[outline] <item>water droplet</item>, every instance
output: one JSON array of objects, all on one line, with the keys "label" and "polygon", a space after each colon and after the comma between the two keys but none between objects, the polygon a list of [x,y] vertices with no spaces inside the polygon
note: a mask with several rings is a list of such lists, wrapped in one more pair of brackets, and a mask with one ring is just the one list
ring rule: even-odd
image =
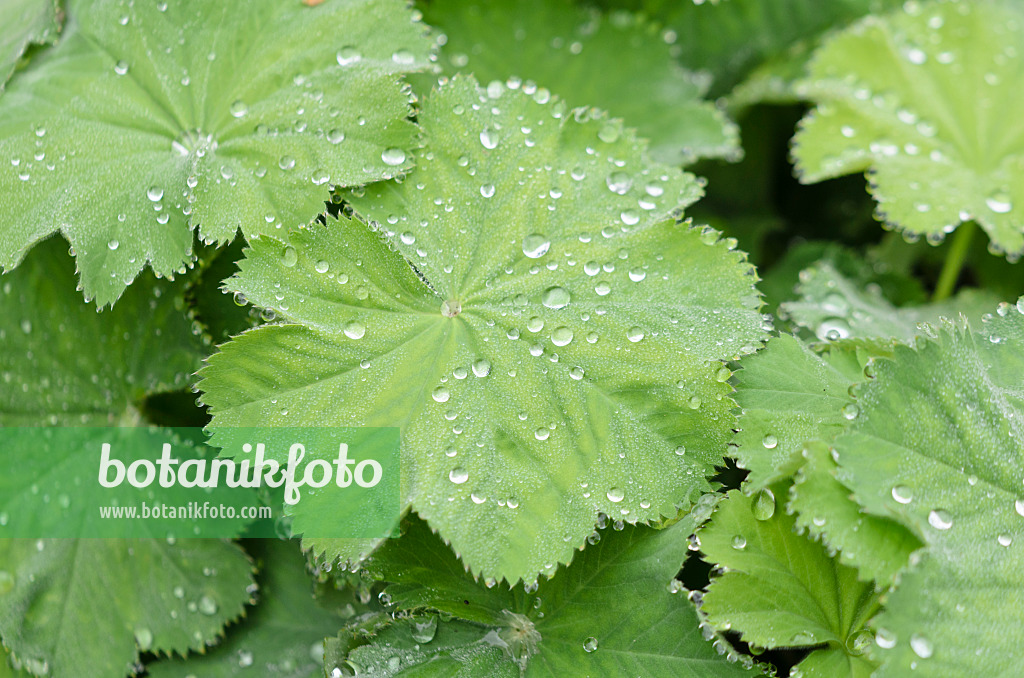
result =
[{"label": "water droplet", "polygon": [[294,157],[287,155],[283,155],[279,160],[278,166],[281,170],[286,171],[293,169],[295,167],[296,161]]},{"label": "water droplet", "polygon": [[632,178],[624,172],[620,171],[616,171],[608,175],[606,179],[606,183],[609,189],[614,193],[620,195],[626,194],[632,186]]},{"label": "water droplet", "polygon": [[135,638],[139,649],[143,651],[147,651],[152,648],[154,639],[151,631],[147,628],[140,628],[135,630]]},{"label": "water droplet", "polygon": [[928,521],[931,526],[939,530],[948,530],[952,525],[952,516],[946,511],[942,509],[935,509],[930,512],[928,516]]},{"label": "water droplet", "polygon": [[1020,516],[1024,517],[1024,499],[1016,499],[1014,506],[1016,511]]},{"label": "water droplet", "polygon": [[217,603],[211,597],[203,595],[200,599],[198,605],[199,611],[203,614],[209,616],[216,614],[218,607]]},{"label": "water droplet", "polygon": [[538,233],[534,233],[524,237],[522,245],[522,249],[525,256],[532,259],[540,258],[548,252],[551,244],[549,239],[544,235]]},{"label": "water droplet", "polygon": [[752,498],[751,509],[752,514],[757,521],[765,521],[772,518],[776,509],[776,501],[773,492],[767,488],[763,488],[756,493]]},{"label": "water droplet", "polygon": [[485,184],[480,187],[480,192],[483,197],[488,198],[492,197],[495,193],[496,189],[493,184]]},{"label": "water droplet", "polygon": [[108,242],[108,248],[112,251],[117,250],[119,246],[119,241],[115,239],[113,239]]},{"label": "water droplet", "polygon": [[163,189],[156,186],[153,186],[148,189],[147,194],[148,199],[153,202],[157,202],[161,200],[164,194]]},{"label": "water droplet", "polygon": [[897,642],[897,639],[894,633],[884,628],[880,627],[876,630],[875,641],[878,646],[883,649],[890,649],[894,648]]},{"label": "water droplet", "polygon": [[860,409],[858,405],[854,403],[849,403],[843,407],[842,412],[844,418],[848,420],[852,420],[856,418],[860,413]]},{"label": "water droplet", "polygon": [[339,129],[331,129],[327,134],[327,139],[330,143],[335,145],[341,143],[345,139],[345,135],[343,131]]},{"label": "water droplet", "polygon": [[246,115],[248,109],[246,104],[242,100],[237,100],[231,104],[229,111],[232,116],[236,118],[240,118]]},{"label": "water droplet", "polygon": [[456,467],[450,471],[449,476],[450,481],[455,484],[464,484],[468,479],[469,475],[467,470],[461,467]]},{"label": "water droplet", "polygon": [[551,287],[544,291],[541,300],[544,306],[551,309],[561,309],[568,305],[570,301],[570,294],[565,288],[559,287]]},{"label": "water droplet", "polygon": [[298,256],[297,252],[293,247],[287,246],[282,255],[282,265],[289,268],[293,267],[297,264]]},{"label": "water droplet", "polygon": [[436,634],[438,618],[432,615],[427,621],[414,623],[411,635],[413,640],[417,643],[423,644],[430,643],[434,638]]},{"label": "water droplet", "polygon": [[635,282],[639,282],[643,281],[646,277],[646,273],[643,269],[639,268],[634,268],[629,271],[628,275],[631,281]]},{"label": "water droplet", "polygon": [[585,372],[583,368],[579,366],[575,366],[570,369],[569,374],[572,379],[577,380],[581,380],[584,376]]},{"label": "water droplet", "polygon": [[584,650],[589,653],[596,651],[598,648],[598,641],[595,637],[591,636],[584,640],[583,645]]},{"label": "water droplet", "polygon": [[909,487],[902,485],[897,485],[892,488],[891,494],[894,500],[901,504],[907,504],[911,502],[913,498],[913,491]]},{"label": "water droplet", "polygon": [[624,491],[620,488],[614,487],[607,491],[607,497],[609,501],[616,503],[621,502],[624,498]]},{"label": "water droplet", "polygon": [[115,63],[114,70],[117,75],[124,75],[129,71],[129,66],[127,62],[122,60]]},{"label": "water droplet", "polygon": [[644,330],[639,327],[635,326],[627,330],[627,338],[630,342],[635,343],[639,342],[644,339],[645,335]]},{"label": "water droplet", "polygon": [[818,338],[824,341],[836,341],[850,337],[851,331],[849,324],[844,320],[840,318],[831,318],[823,321],[817,330],[816,334]]},{"label": "water droplet", "polygon": [[499,138],[497,132],[489,128],[485,127],[480,133],[479,137],[482,145],[487,149],[494,149],[498,146]]},{"label": "water droplet", "polygon": [[450,397],[450,392],[446,387],[442,386],[436,388],[432,393],[432,397],[434,401],[439,403],[443,403],[448,401]]},{"label": "water droplet", "polygon": [[315,264],[314,269],[319,273],[324,274],[328,272],[330,267],[328,262],[324,260],[320,260]]},{"label": "water droplet", "polygon": [[384,150],[381,155],[381,158],[384,163],[390,166],[395,166],[400,165],[406,161],[406,154],[404,150],[395,147],[391,147]]},{"label": "water droplet", "polygon": [[636,225],[640,219],[639,213],[636,210],[631,209],[621,212],[620,219],[625,225],[629,226]]},{"label": "water droplet", "polygon": [[413,53],[409,50],[404,48],[396,51],[392,54],[392,61],[397,64],[404,66],[408,66],[413,64],[415,60]]},{"label": "water droplet", "polygon": [[544,325],[543,319],[536,317],[531,317],[527,322],[527,330],[534,333],[538,332],[543,329]]},{"label": "water droplet", "polygon": [[1012,537],[1008,534],[1001,534],[997,536],[997,542],[1000,546],[1005,547],[1009,547],[1012,543]]},{"label": "water droplet", "polygon": [[595,285],[595,293],[599,296],[605,296],[611,292],[611,288],[610,284],[606,281],[601,281]]},{"label": "water droplet", "polygon": [[354,46],[344,46],[336,54],[336,58],[339,65],[346,66],[359,62],[362,57],[360,52]]},{"label": "water droplet", "polygon": [[913,634],[910,639],[910,644],[912,649],[920,658],[925,659],[930,658],[933,653],[933,647],[931,642],[926,638],[919,634]]},{"label": "water droplet", "polygon": [[778,438],[772,434],[768,434],[763,437],[762,442],[763,446],[767,449],[774,449],[778,444]]},{"label": "water droplet", "polygon": [[561,347],[568,345],[572,340],[574,335],[572,330],[565,326],[556,329],[552,332],[551,339],[553,345]]},{"label": "water droplet", "polygon": [[356,321],[353,321],[346,324],[343,331],[348,338],[355,340],[361,339],[365,335],[366,329],[364,325]]},{"label": "water droplet", "polygon": [[684,456],[686,453],[686,449],[685,445],[679,445],[675,447],[674,451],[677,456]]},{"label": "water droplet", "polygon": [[491,371],[491,363],[485,359],[481,359],[474,362],[472,366],[472,370],[475,376],[479,378],[487,377]]},{"label": "water droplet", "polygon": [[733,549],[740,550],[746,549],[747,542],[745,538],[741,535],[737,535],[732,538],[731,544]]},{"label": "water droplet", "polygon": [[441,314],[445,317],[449,317],[449,318],[457,316],[461,311],[461,303],[455,300],[444,300],[441,305]]},{"label": "water droplet", "polygon": [[1010,196],[1005,191],[996,191],[986,198],[986,206],[993,212],[1003,214],[1010,212],[1013,207]]}]

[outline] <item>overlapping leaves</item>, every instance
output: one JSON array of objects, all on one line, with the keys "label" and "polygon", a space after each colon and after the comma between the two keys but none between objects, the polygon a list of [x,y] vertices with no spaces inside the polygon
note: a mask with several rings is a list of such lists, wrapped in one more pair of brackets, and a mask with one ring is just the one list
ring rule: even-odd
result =
[{"label": "overlapping leaves", "polygon": [[749,265],[713,232],[678,224],[669,216],[700,194],[693,177],[646,162],[631,132],[618,126],[614,138],[601,138],[609,120],[569,114],[561,103],[538,101],[520,91],[482,91],[471,79],[457,79],[426,101],[420,117],[427,143],[416,172],[402,183],[373,185],[345,198],[379,233],[346,219],[294,233],[289,244],[258,238],[230,287],[291,321],[244,334],[211,359],[201,388],[214,414],[213,426],[345,424],[402,426],[404,497],[479,573],[526,580],[569,560],[601,511],[634,522],[671,514],[701,489],[727,438],[731,417],[727,371],[716,361],[755,351],[763,332]]},{"label": "overlapping leaves", "polygon": [[6,82],[29,45],[49,43],[56,40],[60,29],[60,13],[58,0],[11,0],[0,5],[0,93],[4,88]]},{"label": "overlapping leaves", "polygon": [[205,241],[229,242],[236,233],[283,233],[321,212],[330,185],[354,185],[391,176],[407,166],[408,149],[415,144],[415,128],[407,122],[408,100],[399,80],[401,73],[425,67],[430,45],[400,0],[322,3],[314,7],[272,0],[247,3],[245,12],[225,3],[200,0],[178,3],[141,3],[124,0],[71,0],[60,44],[42,53],[12,79],[0,101],[0,219],[0,266],[15,267],[31,245],[58,229],[73,244],[86,296],[101,305],[114,302],[147,263],[164,276],[172,274],[191,261],[194,226]]},{"label": "overlapping leaves", "polygon": [[[623,11],[607,15],[579,7],[569,0],[505,0],[483,3],[463,1],[430,3],[425,6],[425,21],[444,31],[447,39],[441,53],[445,73],[470,72],[481,82],[520,80],[525,86],[545,88],[572,106],[595,106],[623,119],[651,142],[650,151],[654,160],[676,165],[703,157],[734,157],[738,152],[738,129],[714,105],[701,99],[707,88],[706,81],[682,69],[671,56],[671,46],[660,36],[657,25]],[[604,134],[615,134],[614,127],[609,127]]]},{"label": "overlapping leaves", "polygon": [[[351,649],[338,659],[377,675],[496,676],[639,675],[655,677],[684,675],[729,676],[759,675],[755,671],[720,656],[700,632],[695,611],[672,581],[687,551],[686,537],[695,528],[692,515],[662,530],[622,525],[595,532],[578,560],[530,593],[499,584],[474,582],[447,548],[419,520],[412,523],[404,537],[382,549],[367,565],[377,578],[394,582],[385,591],[395,608],[413,613],[409,621],[397,624],[386,623],[368,635],[354,628],[341,632],[342,645]],[[623,614],[622,601],[628,601],[629,614]],[[440,611],[444,618],[452,621],[438,621],[434,611]]]},{"label": "overlapping leaves", "polygon": [[1024,38],[1024,17],[1016,3],[988,0],[978,2],[907,3],[905,9],[883,19],[871,16],[829,41],[815,56],[802,92],[819,104],[804,120],[793,151],[802,181],[810,182],[867,170],[879,217],[910,235],[939,241],[962,221],[973,219],[988,233],[993,248],[1017,258],[1024,248],[1024,127],[1009,123],[1003,112],[1022,107],[1024,64],[1017,53]]}]

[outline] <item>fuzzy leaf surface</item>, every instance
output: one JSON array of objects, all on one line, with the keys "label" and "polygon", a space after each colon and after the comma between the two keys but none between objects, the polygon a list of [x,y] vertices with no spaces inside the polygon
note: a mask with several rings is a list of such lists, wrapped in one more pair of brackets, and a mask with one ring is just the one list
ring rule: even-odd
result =
[{"label": "fuzzy leaf surface", "polygon": [[864,286],[845,275],[829,262],[821,262],[801,272],[801,281],[797,288],[799,299],[781,305],[779,313],[814,333],[820,341],[836,341],[844,339],[870,340],[882,347],[888,346],[892,340],[908,343],[923,332],[917,326],[922,323],[938,323],[941,318],[956,319],[962,313],[974,322],[979,322],[983,314],[989,312],[997,303],[995,296],[982,290],[964,289],[954,298],[942,302],[899,308],[890,303],[877,285]]},{"label": "fuzzy leaf surface", "polygon": [[801,180],[808,183],[867,170],[879,217],[904,232],[938,241],[964,220],[975,219],[988,234],[993,248],[1017,258],[1024,250],[1024,125],[1002,113],[1024,106],[1024,63],[1016,53],[1024,39],[1024,14],[1015,3],[988,0],[970,3],[953,2],[913,3],[885,18],[869,17],[828,41],[814,56],[801,91],[819,105],[801,123],[793,152]]},{"label": "fuzzy leaf surface", "polygon": [[66,26],[59,44],[35,57],[30,68],[17,72],[0,101],[0,155],[6,159],[0,177],[0,267],[15,267],[33,244],[58,229],[73,244],[86,297],[102,305],[114,302],[146,264],[168,276],[192,261],[193,228],[205,241],[228,242],[240,228],[244,234],[282,233],[322,212],[330,184],[355,185],[392,176],[407,166],[408,148],[417,145],[399,75],[425,66],[430,43],[401,0],[330,2],[307,8],[300,3],[263,0],[248,3],[244,12],[227,3],[201,0],[166,4],[121,0],[69,0]]},{"label": "fuzzy leaf surface", "polygon": [[527,581],[570,560],[602,511],[635,522],[673,515],[706,486],[704,476],[720,458],[732,422],[730,388],[718,361],[754,351],[764,336],[750,265],[715,234],[677,223],[668,216],[700,195],[692,176],[645,162],[641,145],[623,128],[612,143],[598,137],[608,119],[574,119],[559,102],[539,102],[517,90],[493,100],[470,79],[460,77],[425,102],[420,117],[429,149],[418,157],[419,170],[402,183],[373,186],[345,197],[378,232],[348,218],[292,233],[289,246],[269,238],[255,239],[237,277],[226,283],[261,307],[272,307],[289,322],[252,331],[225,345],[204,370],[203,397],[214,413],[213,429],[247,424],[401,426],[404,500],[447,539],[477,574]]},{"label": "fuzzy leaf surface", "polygon": [[879,642],[873,653],[882,663],[878,676],[904,676],[913,664],[922,676],[950,676],[976,672],[987,675],[1012,676],[1024,670],[1019,650],[1019,629],[1024,627],[1024,599],[1019,580],[1024,568],[1024,422],[1024,316],[1014,306],[1002,305],[977,334],[949,324],[917,350],[898,345],[893,359],[876,362],[877,375],[858,395],[861,412],[850,433],[837,439],[838,478],[868,512],[898,520],[915,533],[926,546],[889,598],[885,610],[875,621]]},{"label": "fuzzy leaf surface", "polygon": [[0,565],[13,579],[11,590],[0,600],[0,633],[16,657],[36,668],[46,666],[50,676],[86,675],[98,678],[123,678],[138,660],[140,649],[166,653],[202,650],[219,638],[226,623],[241,615],[252,582],[251,563],[239,546],[223,540],[179,540],[173,545],[162,539],[0,539]]},{"label": "fuzzy leaf surface", "polygon": [[[738,154],[738,127],[711,103],[702,99],[708,83],[683,69],[671,56],[671,46],[661,38],[657,25],[624,11],[607,15],[564,0],[502,0],[484,3],[459,0],[425,5],[424,20],[446,32],[448,40],[441,52],[443,70],[450,75],[458,72],[473,73],[482,84],[516,78],[529,88],[544,87],[573,106],[595,106],[623,119],[651,142],[650,151],[654,160],[675,166],[704,157],[728,157]],[[615,134],[612,127],[605,134]]]},{"label": "fuzzy leaf surface", "polygon": [[[620,531],[609,529],[598,531],[595,539],[574,562],[550,580],[542,580],[534,593],[526,594],[521,586],[511,590],[502,583],[490,588],[462,573],[462,584],[436,590],[430,570],[435,567],[445,573],[461,569],[458,559],[423,524],[413,524],[405,535],[381,551],[370,563],[378,577],[401,580],[387,589],[398,609],[469,610],[478,630],[466,640],[469,647],[478,647],[485,636],[508,640],[517,637],[510,631],[525,628],[538,633],[534,650],[526,660],[525,677],[542,678],[572,675],[614,676],[619,675],[666,676],[758,676],[757,672],[726,660],[701,635],[695,610],[681,593],[670,593],[670,585],[687,552],[687,536],[694,530],[694,517],[688,516],[662,531],[640,526],[626,526]],[[513,668],[512,647],[500,657]],[[622,601],[629,601],[630,614],[623,614]],[[367,656],[371,650],[357,650],[352,656]],[[399,675],[448,675],[431,672]],[[383,657],[376,642],[374,656]]]},{"label": "fuzzy leaf surface", "polygon": [[[257,605],[237,627],[230,628],[226,640],[205,654],[164,660],[146,665],[148,676],[155,678],[179,678],[184,675],[199,678],[235,678],[259,673],[277,678],[323,678],[323,659],[313,655],[313,650],[344,619],[340,615],[318,604],[313,595],[313,587],[297,543],[269,539],[257,541],[254,553],[260,567],[258,578],[259,596]],[[353,606],[345,609],[354,614],[358,611]]]},{"label": "fuzzy leaf surface", "polygon": [[29,45],[52,43],[57,39],[60,29],[58,0],[8,0],[0,5],[0,93],[4,88],[5,84]]},{"label": "fuzzy leaf surface", "polygon": [[0,426],[74,425],[98,426],[121,422],[131,426],[138,422],[135,407],[147,395],[186,387],[205,350],[181,307],[180,287],[147,275],[112,309],[100,314],[75,291],[74,263],[67,253],[67,242],[55,237],[35,248],[20,268],[0,279],[0,337],[4,348],[0,355],[0,371],[5,387],[0,390]]},{"label": "fuzzy leaf surface", "polygon": [[[781,508],[765,517],[766,513],[755,514],[757,507],[755,500],[733,489],[718,506],[710,521],[698,531],[702,551],[708,560],[729,570],[713,579],[703,597],[702,609],[714,625],[739,631],[744,641],[766,648],[786,647],[815,648],[811,656],[821,653],[839,656],[811,660],[812,669],[800,664],[805,676],[819,678],[869,676],[873,667],[863,655],[865,624],[878,607],[878,598],[871,585],[858,581],[856,571],[831,558],[822,544],[796,532],[794,518]],[[788,487],[783,482],[770,488],[776,495],[785,496]],[[840,669],[837,673],[823,672],[823,668]]]}]

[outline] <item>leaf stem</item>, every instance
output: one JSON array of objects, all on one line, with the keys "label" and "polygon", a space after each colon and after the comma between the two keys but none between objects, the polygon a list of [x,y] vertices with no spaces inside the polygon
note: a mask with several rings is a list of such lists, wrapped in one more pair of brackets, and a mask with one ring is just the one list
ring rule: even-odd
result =
[{"label": "leaf stem", "polygon": [[933,294],[932,301],[936,302],[944,300],[950,297],[955,287],[971,244],[974,233],[977,229],[975,221],[969,221],[960,225],[954,237],[941,271],[940,276]]}]

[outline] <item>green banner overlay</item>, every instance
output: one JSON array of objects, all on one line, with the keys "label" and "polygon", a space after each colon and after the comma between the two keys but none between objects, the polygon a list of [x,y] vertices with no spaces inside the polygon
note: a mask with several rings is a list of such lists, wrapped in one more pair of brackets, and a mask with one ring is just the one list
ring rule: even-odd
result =
[{"label": "green banner overlay", "polygon": [[401,513],[400,488],[399,433],[397,428],[340,427],[324,428],[219,428],[211,439],[199,428],[89,427],[4,427],[0,431],[0,538],[100,537],[105,538],[205,538],[262,537],[371,538],[394,535]]}]

